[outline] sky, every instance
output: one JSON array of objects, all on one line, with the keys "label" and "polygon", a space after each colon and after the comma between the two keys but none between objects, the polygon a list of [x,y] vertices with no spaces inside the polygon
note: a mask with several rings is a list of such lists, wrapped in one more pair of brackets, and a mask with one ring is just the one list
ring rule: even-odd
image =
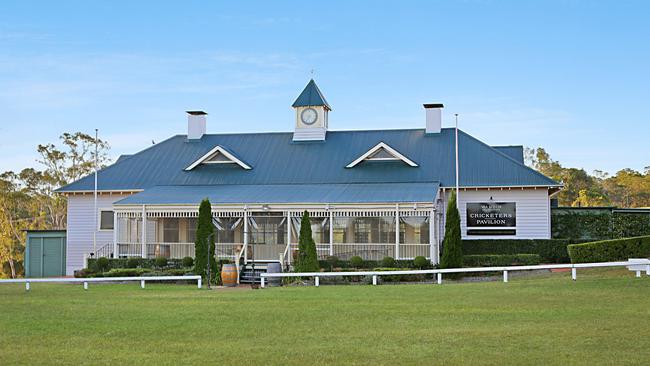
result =
[{"label": "sky", "polygon": [[615,173],[624,167],[641,171],[650,164],[650,122],[646,108],[650,102],[650,1],[489,1],[173,1],[4,1],[0,2],[0,171],[37,167],[36,145],[55,142],[62,133],[80,131],[92,134],[97,127],[101,138],[110,142],[112,157],[136,152],[173,135],[186,133],[186,109],[208,111],[208,133],[292,131],[295,116],[290,105],[313,76],[333,109],[329,118],[330,130],[364,129],[423,128],[425,124],[423,103],[444,103],[443,126],[453,126],[453,115],[458,112],[460,128],[491,145],[541,146],[565,166]]}]

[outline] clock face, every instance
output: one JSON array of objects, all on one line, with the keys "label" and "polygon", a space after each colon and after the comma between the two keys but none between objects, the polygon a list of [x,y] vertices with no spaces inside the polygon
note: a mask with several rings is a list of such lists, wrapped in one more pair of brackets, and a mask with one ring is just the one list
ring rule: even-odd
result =
[{"label": "clock face", "polygon": [[318,119],[318,115],[316,110],[312,108],[307,108],[301,112],[301,119],[303,123],[307,125],[311,125],[315,123]]}]

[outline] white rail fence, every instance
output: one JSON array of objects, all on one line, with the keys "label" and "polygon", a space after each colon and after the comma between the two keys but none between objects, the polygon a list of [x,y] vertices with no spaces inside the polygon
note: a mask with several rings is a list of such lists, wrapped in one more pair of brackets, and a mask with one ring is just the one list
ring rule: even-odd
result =
[{"label": "white rail fence", "polygon": [[437,283],[442,285],[442,275],[452,273],[498,272],[503,272],[503,282],[508,282],[508,272],[551,269],[571,269],[571,274],[574,281],[577,279],[577,269],[582,268],[615,267],[627,267],[631,270],[636,272],[636,277],[640,277],[643,270],[650,276],[650,259],[631,259],[627,261],[594,263],[559,264],[545,265],[513,266],[491,267],[481,267],[448,269],[415,270],[393,271],[371,271],[349,272],[320,272],[298,273],[261,273],[261,287],[265,288],[267,278],[300,277],[314,277],[314,284],[318,287],[320,283],[320,277],[357,276],[372,276],[372,284],[377,285],[379,276],[402,275],[435,274]]},{"label": "white rail fence", "polygon": [[84,290],[88,290],[88,284],[92,282],[116,282],[139,281],[141,288],[145,289],[145,281],[171,281],[186,280],[197,281],[197,288],[201,290],[202,284],[202,278],[198,275],[193,275],[191,276],[159,276],[137,277],[112,277],[90,278],[37,278],[15,279],[6,279],[0,280],[0,284],[7,283],[25,283],[25,290],[29,292],[31,283],[83,283]]}]

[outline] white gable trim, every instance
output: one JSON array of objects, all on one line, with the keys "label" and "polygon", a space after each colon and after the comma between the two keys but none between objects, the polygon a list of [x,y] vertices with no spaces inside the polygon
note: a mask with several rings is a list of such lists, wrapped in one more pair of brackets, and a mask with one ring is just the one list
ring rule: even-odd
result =
[{"label": "white gable trim", "polygon": [[382,141],[369,150],[358,158],[346,166],[346,168],[352,168],[360,163],[379,150],[383,149],[393,156],[394,156],[394,159],[373,159],[371,160],[378,161],[382,160],[385,161],[400,160],[410,166],[414,167],[418,167],[418,164],[409,159]]},{"label": "white gable trim", "polygon": [[219,153],[223,155],[231,161],[223,163],[235,163],[244,169],[248,170],[252,169],[252,168],[220,146],[216,146],[200,158],[183,170],[188,171],[193,169],[200,164],[204,163],[217,153]]}]

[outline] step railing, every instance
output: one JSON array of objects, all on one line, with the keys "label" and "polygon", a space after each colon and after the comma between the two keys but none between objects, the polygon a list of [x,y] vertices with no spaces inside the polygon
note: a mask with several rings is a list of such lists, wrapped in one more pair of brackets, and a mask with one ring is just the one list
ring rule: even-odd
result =
[{"label": "step railing", "polygon": [[518,271],[540,270],[551,269],[571,269],[571,276],[573,281],[577,280],[577,269],[582,268],[615,267],[627,267],[637,272],[637,277],[640,277],[640,266],[645,268],[646,274],[650,277],[650,259],[633,259],[626,261],[612,262],[590,263],[562,264],[517,266],[483,267],[441,269],[419,270],[389,271],[370,271],[348,272],[314,272],[292,273],[265,273],[261,274],[261,288],[265,287],[265,282],[266,278],[280,277],[314,277],[314,283],[318,288],[321,277],[358,276],[372,276],[372,284],[377,285],[379,276],[390,275],[405,275],[432,274],[436,275],[436,283],[442,284],[442,275],[456,273],[497,272],[503,272],[503,282],[507,283],[509,272]]}]

